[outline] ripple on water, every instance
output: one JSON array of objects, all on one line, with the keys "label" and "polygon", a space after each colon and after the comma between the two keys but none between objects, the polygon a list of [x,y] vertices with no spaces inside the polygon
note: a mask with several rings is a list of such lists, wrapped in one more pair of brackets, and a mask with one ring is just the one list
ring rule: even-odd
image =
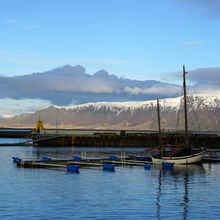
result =
[{"label": "ripple on water", "polygon": [[[46,169],[18,168],[12,162],[11,156],[15,156],[31,158],[39,158],[42,156],[47,156],[61,158],[71,158],[72,154],[82,155],[80,149],[62,148],[2,147],[0,149],[1,168],[0,177],[1,188],[0,195],[0,219],[73,219],[185,219],[218,219],[220,215],[220,196],[218,192],[220,184],[219,180],[220,174],[220,164],[186,166],[176,166],[173,171],[165,171],[157,167],[152,166],[150,170],[146,170],[142,167],[116,167],[116,172],[105,172],[100,168],[80,168],[80,174],[68,174],[63,168],[59,169]],[[109,154],[99,149],[91,149],[91,153],[87,147],[87,155],[103,157]],[[122,154],[116,149],[109,149],[109,153]]]}]

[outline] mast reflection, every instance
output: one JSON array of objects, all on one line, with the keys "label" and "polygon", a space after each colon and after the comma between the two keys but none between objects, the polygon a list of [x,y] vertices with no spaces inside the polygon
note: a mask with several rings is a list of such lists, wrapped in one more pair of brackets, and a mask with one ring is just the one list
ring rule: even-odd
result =
[{"label": "mast reflection", "polygon": [[158,183],[157,198],[156,204],[157,208],[157,218],[160,220],[161,219],[160,214],[160,210],[161,206],[160,203],[161,189],[161,183],[162,171],[160,168],[159,173]]},{"label": "mast reflection", "polygon": [[183,214],[183,219],[185,220],[187,219],[188,207],[189,198],[188,197],[188,189],[189,177],[188,170],[188,166],[186,166],[184,181],[184,187],[185,191],[184,189],[183,205],[184,209]]},{"label": "mast reflection", "polygon": [[[159,168],[158,179],[158,184],[156,198],[156,211],[157,219],[161,220],[161,208],[162,208],[164,204],[160,203],[162,202],[161,197],[163,195],[162,184],[166,183],[164,182],[163,181],[163,177],[168,177],[166,176],[172,177],[174,183],[176,187],[175,188],[177,191],[177,188],[182,187],[178,184],[183,182],[183,191],[181,190],[183,196],[182,199],[182,203],[180,203],[181,207],[183,207],[183,211],[178,214],[182,214],[182,219],[185,220],[188,218],[189,200],[190,202],[189,195],[189,182],[190,176],[192,176],[196,173],[201,173],[199,174],[205,173],[204,167],[201,165],[176,165],[173,170],[164,170],[160,168],[162,167]],[[183,181],[178,181],[179,178],[183,179],[181,180]]]}]

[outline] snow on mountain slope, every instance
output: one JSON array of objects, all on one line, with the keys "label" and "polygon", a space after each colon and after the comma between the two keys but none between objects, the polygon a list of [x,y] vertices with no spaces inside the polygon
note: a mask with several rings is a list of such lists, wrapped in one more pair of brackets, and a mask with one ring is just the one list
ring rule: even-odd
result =
[{"label": "snow on mountain slope", "polygon": [[[156,108],[157,104],[157,100],[152,100],[148,101],[144,101],[124,102],[106,102],[88,103],[79,105],[64,107],[54,106],[54,107],[62,109],[70,110],[75,111],[79,111],[87,109],[91,109],[94,111],[106,110],[107,111],[112,111],[116,113],[122,109],[126,110],[130,110],[132,112],[136,110],[136,109],[151,108]],[[198,108],[219,108],[220,106],[220,95],[211,95],[201,94],[199,95],[189,95],[188,98],[189,104],[187,104],[191,107]],[[160,109],[163,110],[167,109],[172,110],[178,110],[180,107],[181,102],[183,102],[183,97],[176,97],[178,98],[173,98],[161,99],[160,102]]]},{"label": "snow on mountain slope", "polygon": [[[157,129],[157,103],[156,99],[151,101],[119,102],[104,102],[90,103],[66,107],[56,106],[51,106],[33,113],[25,114],[8,119],[0,119],[0,126],[15,127],[30,127],[35,125],[40,116],[46,128],[54,128],[57,122],[58,128],[86,128],[109,129],[150,129],[154,130]],[[220,130],[220,96],[216,95],[205,95],[191,95],[187,97],[189,102],[188,107],[189,112],[188,116],[189,122],[189,129],[196,130],[200,129],[203,130]],[[175,98],[160,99],[161,121],[162,128],[169,129],[176,129],[177,121],[177,117],[179,113],[179,109],[183,107],[183,97],[179,97]],[[200,125],[197,124],[199,120]]]}]

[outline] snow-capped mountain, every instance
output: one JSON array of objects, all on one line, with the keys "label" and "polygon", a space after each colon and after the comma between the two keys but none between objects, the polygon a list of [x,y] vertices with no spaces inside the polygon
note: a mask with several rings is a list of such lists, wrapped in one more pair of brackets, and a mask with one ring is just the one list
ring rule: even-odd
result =
[{"label": "snow-capped mountain", "polygon": [[[64,107],[56,106],[50,106],[34,113],[25,114],[8,119],[0,119],[0,126],[15,127],[34,127],[38,119],[41,118],[46,128],[55,128],[57,124],[58,128],[82,128],[105,129],[141,129],[148,130],[146,129],[157,130],[157,103],[156,99],[151,101],[119,102],[104,102],[90,103],[73,106]],[[188,112],[189,129],[194,130],[220,130],[220,95],[205,95],[192,95],[188,96]],[[183,100],[182,96],[177,98],[160,99],[161,125],[163,129],[170,129],[183,128],[184,121],[183,120]]]}]

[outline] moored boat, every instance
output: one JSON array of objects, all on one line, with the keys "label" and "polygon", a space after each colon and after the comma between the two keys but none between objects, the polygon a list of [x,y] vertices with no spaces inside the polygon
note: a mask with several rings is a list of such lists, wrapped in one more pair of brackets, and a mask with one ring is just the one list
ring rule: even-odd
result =
[{"label": "moored boat", "polygon": [[152,157],[152,162],[155,163],[166,163],[183,164],[188,164],[197,163],[203,160],[205,154],[205,150],[203,150],[197,153],[192,154],[183,156],[173,156],[175,157],[169,156],[171,157],[159,156],[158,157],[156,156]]},{"label": "moored boat", "polygon": [[200,148],[196,150],[194,150],[193,146],[190,145],[188,135],[188,131],[187,110],[187,106],[186,87],[186,83],[185,76],[187,72],[185,72],[185,66],[183,66],[183,83],[184,99],[184,103],[185,133],[185,143],[184,143],[180,145],[169,146],[168,147],[172,149],[166,152],[164,150],[167,146],[162,146],[160,138],[160,119],[159,100],[157,105],[158,111],[158,118],[159,138],[159,142],[161,150],[161,152],[156,156],[152,156],[152,162],[155,163],[165,163],[186,164],[197,163],[204,159],[205,154],[205,150],[202,148]]}]

